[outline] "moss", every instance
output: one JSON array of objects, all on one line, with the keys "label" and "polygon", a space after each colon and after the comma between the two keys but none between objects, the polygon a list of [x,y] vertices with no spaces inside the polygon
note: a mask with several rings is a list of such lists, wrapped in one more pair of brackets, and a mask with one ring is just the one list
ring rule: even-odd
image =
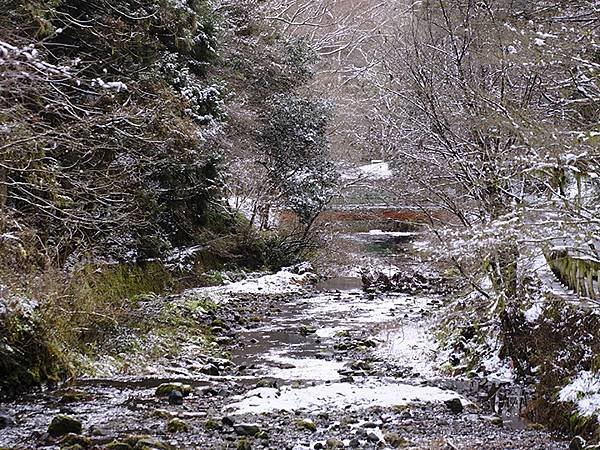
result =
[{"label": "moss", "polygon": [[0,395],[9,395],[30,387],[58,381],[70,373],[70,368],[66,359],[41,319],[36,312],[30,315],[18,312],[9,312],[7,317],[0,321]]}]

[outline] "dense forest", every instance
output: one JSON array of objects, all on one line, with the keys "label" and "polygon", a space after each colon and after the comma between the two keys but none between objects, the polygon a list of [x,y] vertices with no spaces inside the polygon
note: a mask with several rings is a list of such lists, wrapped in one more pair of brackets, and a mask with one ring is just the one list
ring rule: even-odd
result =
[{"label": "dense forest", "polygon": [[[244,377],[256,343],[273,342],[271,315],[291,316],[302,339],[315,339],[313,377],[344,357],[352,358],[333,380],[364,388],[393,376],[440,389],[434,377],[417,372],[429,351],[419,347],[426,339],[395,338],[420,356],[393,364],[374,348],[384,346],[381,329],[411,327],[433,341],[431,366],[446,381],[440,394],[447,409],[411,413],[440,427],[473,405],[496,448],[592,448],[600,443],[600,9],[596,0],[438,0],[379,2],[368,0],[0,0],[0,401],[17,402],[23,393],[62,389],[81,380],[127,377],[196,381],[193,371],[177,378],[169,372],[174,358],[202,361],[199,377]],[[362,435],[348,423],[352,435],[292,444],[287,448],[401,447],[470,449],[477,444],[462,422],[443,434],[447,446],[435,447],[432,434],[401,441],[377,412],[379,433]],[[213,435],[180,440],[173,448],[255,448],[285,448],[258,432],[243,434],[227,416],[217,427],[208,416],[204,432],[233,428],[240,439],[223,444]],[[497,393],[518,387],[523,434],[480,413],[483,394],[466,393],[465,382],[490,387],[494,417],[507,424]],[[361,308],[344,283],[328,290],[320,285],[327,279],[362,284],[362,297],[376,315],[379,302],[391,318],[369,321],[358,315],[351,331],[325,321],[330,312],[345,320]],[[328,410],[338,425],[321,427],[322,414],[294,422],[294,432],[345,429],[341,408]],[[280,348],[270,347],[270,366],[301,365]],[[259,372],[258,389],[272,388],[271,372]],[[0,402],[0,431],[19,424],[3,416]],[[331,303],[303,316],[313,300]],[[123,448],[164,448],[136,441]],[[265,335],[244,335],[265,322]],[[393,422],[407,411],[392,404]],[[86,441],[68,448],[105,448]],[[335,339],[331,355],[322,349],[326,339]],[[282,341],[288,350],[301,344],[292,339]],[[399,295],[416,303],[398,307]],[[287,423],[281,439],[293,442]],[[279,402],[287,391],[275,382]],[[299,380],[283,377],[286,389]],[[449,389],[459,405],[443,397]],[[404,385],[384,388],[401,394]],[[355,422],[370,424],[373,413]]]}]

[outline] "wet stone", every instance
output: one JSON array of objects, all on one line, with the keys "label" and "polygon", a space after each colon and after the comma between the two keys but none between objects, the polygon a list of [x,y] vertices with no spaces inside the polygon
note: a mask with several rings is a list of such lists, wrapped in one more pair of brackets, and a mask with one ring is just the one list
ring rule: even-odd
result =
[{"label": "wet stone", "polygon": [[221,421],[223,425],[233,427],[234,425],[234,419],[230,417],[226,416],[224,416]]},{"label": "wet stone", "polygon": [[444,403],[448,409],[454,413],[459,413],[463,412],[463,406],[461,400],[458,398],[452,398],[454,399],[446,400]]},{"label": "wet stone", "polygon": [[0,413],[0,429],[12,427],[14,427],[16,424],[13,418],[9,415],[5,413]]},{"label": "wet stone", "polygon": [[168,397],[172,392],[176,391],[180,392],[183,396],[187,396],[193,392],[193,388],[189,385],[177,382],[171,383],[164,383],[160,385],[156,388],[155,395],[159,397]]},{"label": "wet stone", "polygon": [[170,392],[168,396],[168,400],[169,404],[174,405],[179,405],[183,404],[183,395],[180,391],[176,390],[171,392]]},{"label": "wet stone", "polygon": [[238,435],[243,436],[255,436],[259,434],[261,430],[260,426],[257,424],[247,424],[241,423],[243,424],[236,424],[233,426],[234,430]]},{"label": "wet stone", "polygon": [[370,442],[379,442],[380,440],[379,436],[373,432],[368,432],[366,436],[367,440]]},{"label": "wet stone", "polygon": [[70,433],[81,434],[82,430],[82,425],[80,421],[69,416],[63,415],[58,415],[53,418],[48,428],[48,433],[54,437],[58,437],[66,435]]},{"label": "wet stone", "polygon": [[207,364],[203,366],[202,366],[200,370],[200,372],[206,375],[215,376],[216,376],[220,375],[220,371],[218,367],[216,365],[212,364]]},{"label": "wet stone", "polygon": [[503,421],[502,417],[498,416],[492,416],[488,418],[488,420],[492,425],[499,426],[499,427],[503,426]]}]

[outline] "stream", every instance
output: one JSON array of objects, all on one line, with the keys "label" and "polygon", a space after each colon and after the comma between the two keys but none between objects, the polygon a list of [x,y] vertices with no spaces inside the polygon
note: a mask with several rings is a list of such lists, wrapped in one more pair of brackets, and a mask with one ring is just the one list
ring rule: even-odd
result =
[{"label": "stream", "polygon": [[[223,341],[232,359],[209,358],[216,373],[197,374],[178,369],[180,361],[173,360],[160,376],[120,376],[74,380],[69,386],[30,394],[0,405],[0,410],[13,417],[17,425],[0,429],[0,448],[105,448],[119,450],[153,448],[243,449],[258,448],[295,450],[333,448],[516,449],[563,449],[569,446],[526,424],[518,415],[527,398],[520,388],[504,381],[481,379],[460,379],[438,375],[439,352],[430,328],[442,302],[437,296],[363,292],[361,281],[348,265],[339,275],[272,296],[267,287],[242,295],[230,294],[228,309],[251,308],[259,317],[243,326],[224,320]],[[404,265],[412,234],[374,232],[342,236],[346,244],[371,262],[387,267]],[[56,414],[65,414],[81,420],[86,441],[69,446],[47,435],[48,424]],[[178,405],[155,395],[155,388],[165,382],[179,382],[190,385],[194,391]],[[186,428],[174,433],[168,425],[176,417]]]}]

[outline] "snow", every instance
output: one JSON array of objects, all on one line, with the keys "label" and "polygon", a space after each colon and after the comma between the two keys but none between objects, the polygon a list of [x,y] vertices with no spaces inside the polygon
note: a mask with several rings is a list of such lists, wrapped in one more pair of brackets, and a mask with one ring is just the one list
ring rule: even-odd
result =
[{"label": "snow", "polygon": [[363,165],[346,171],[342,174],[342,178],[346,179],[381,180],[390,179],[393,175],[393,171],[389,168],[389,163],[378,160],[374,160],[369,164]]},{"label": "snow", "polygon": [[374,230],[369,230],[368,234],[372,236],[379,236],[400,237],[407,237],[416,236],[422,233],[412,232],[400,232],[384,231],[377,229],[372,229]]},{"label": "snow", "polygon": [[[257,228],[263,223],[265,222],[264,209],[261,210],[259,202],[253,198],[246,198],[235,196],[231,196],[227,200],[230,207],[243,215],[247,220],[252,221]],[[279,224],[279,211],[274,207],[270,207],[266,213],[268,216],[266,221],[269,228],[276,228]]]},{"label": "snow", "polygon": [[541,303],[542,302],[535,302],[530,308],[526,310],[524,314],[525,318],[528,323],[532,323],[536,322],[543,313],[543,307]]},{"label": "snow", "polygon": [[401,366],[410,367],[413,373],[418,373],[421,378],[428,376],[434,376],[436,373],[435,369],[436,361],[442,356],[438,347],[433,338],[432,334],[428,328],[413,322],[409,322],[400,329],[394,329],[381,332],[376,338],[383,343],[376,349],[376,355],[387,361],[391,361]]},{"label": "snow", "polygon": [[561,389],[559,393],[559,401],[564,402],[573,402],[579,414],[589,417],[595,415],[599,415],[598,420],[600,423],[600,374],[596,374],[589,371],[582,371],[566,386]]},{"label": "snow", "polygon": [[459,396],[456,392],[428,386],[417,386],[395,382],[389,378],[380,380],[366,380],[360,384],[346,383],[336,383],[298,388],[284,385],[281,389],[271,388],[263,388],[255,389],[242,396],[235,397],[236,402],[225,407],[235,414],[253,413],[258,414],[273,411],[317,410],[324,408],[341,410],[347,408],[391,407],[419,402],[442,402],[459,397],[464,404],[468,404],[467,400]]},{"label": "snow", "polygon": [[334,381],[340,379],[339,370],[343,369],[345,363],[340,361],[328,361],[323,359],[311,358],[297,358],[287,357],[277,353],[266,356],[266,360],[277,363],[290,365],[290,368],[275,368],[269,371],[267,376],[270,377],[288,380],[309,380]]},{"label": "snow", "polygon": [[499,382],[501,383],[514,381],[515,377],[514,371],[507,359],[501,359],[496,351],[495,351],[482,361],[482,364],[488,374],[487,379],[494,382]]},{"label": "snow", "polygon": [[262,276],[258,278],[244,280],[221,287],[215,289],[229,293],[279,294],[290,293],[298,293],[303,292],[306,285],[315,279],[315,275],[311,273],[297,274],[290,272],[283,268],[282,270],[274,274]]}]

